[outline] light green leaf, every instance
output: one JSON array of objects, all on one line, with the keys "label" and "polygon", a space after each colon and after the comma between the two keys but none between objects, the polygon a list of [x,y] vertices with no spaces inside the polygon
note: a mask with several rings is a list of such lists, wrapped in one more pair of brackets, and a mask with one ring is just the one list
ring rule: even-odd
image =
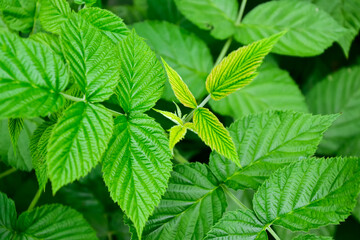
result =
[{"label": "light green leaf", "polygon": [[195,98],[186,84],[178,73],[166,63],[164,59],[162,59],[163,64],[165,68],[167,75],[173,91],[178,100],[185,106],[191,108],[195,108],[197,107],[197,103]]},{"label": "light green leaf", "polygon": [[[204,42],[194,34],[190,33],[176,25],[165,22],[151,21],[146,21],[144,22],[133,24],[138,34],[146,39],[151,48],[166,61],[169,65],[173,67],[175,71],[179,73],[185,83],[189,86],[190,90],[194,95],[196,99],[204,97],[206,93],[204,82],[208,74],[211,70],[213,66],[212,58],[210,51],[205,42]],[[163,98],[170,101],[176,100],[170,85],[167,81],[166,83]]]},{"label": "light green leaf", "polygon": [[358,14],[360,11],[360,1],[356,0],[345,0],[347,1],[339,0],[334,0],[330,1],[326,0],[312,0],[312,2],[328,13],[341,25],[347,30],[343,36],[337,40],[345,53],[346,57],[348,57],[351,45],[354,39],[358,33],[360,28],[360,15]]},{"label": "light green leaf", "polygon": [[298,232],[300,231],[294,232],[289,230],[283,227],[279,226],[272,226],[272,228],[281,239],[293,239],[299,236],[300,235],[310,235],[321,236],[325,238],[327,240],[333,239],[332,237],[334,236],[337,230],[337,225],[333,224],[323,226],[316,229],[312,229],[306,232]]},{"label": "light green leaf", "polygon": [[41,0],[40,6],[39,18],[42,28],[47,31],[53,33],[60,34],[62,24],[67,21],[71,14],[71,9],[67,1],[65,0]]},{"label": "light green leaf", "polygon": [[214,100],[219,100],[247,85],[255,78],[257,74],[256,70],[261,64],[265,56],[270,52],[272,48],[284,33],[283,32],[253,43],[247,46],[242,47],[231,53],[216,66],[213,69],[207,78],[206,83],[206,88]]},{"label": "light green leaf", "polygon": [[118,203],[122,209],[135,225],[137,234],[141,236],[145,224],[155,207],[159,204],[161,197],[165,192],[172,167],[171,159],[171,153],[169,147],[169,142],[161,126],[151,118],[142,113],[135,113],[128,116],[120,116],[115,119],[115,129],[107,150],[103,157],[103,177],[113,200]]},{"label": "light green leaf", "polygon": [[195,1],[191,0],[174,0],[180,12],[188,19],[200,28],[207,30],[211,30],[211,35],[218,39],[225,39],[229,37],[234,34],[235,24],[237,16],[238,6],[238,0],[217,1],[219,0],[199,0]]},{"label": "light green leaf", "polygon": [[94,231],[79,213],[72,209],[58,204],[46,205],[24,212],[16,220],[16,215],[17,215],[14,203],[11,199],[7,198],[5,194],[0,192],[0,239],[49,239],[58,240],[69,239],[88,240],[97,239],[96,234]]},{"label": "light green leaf", "polygon": [[210,229],[221,217],[227,208],[226,197],[216,178],[205,164],[195,163],[190,164],[176,165],[170,179],[168,188],[159,205],[155,210],[153,214],[149,219],[144,230],[143,239],[152,240],[187,239],[202,239]]},{"label": "light green leaf", "polygon": [[116,93],[119,103],[126,113],[133,112],[145,112],[154,106],[157,100],[161,97],[166,79],[165,73],[155,54],[147,45],[142,38],[138,36],[134,30],[133,30],[127,38],[118,45],[120,60],[120,75],[121,77],[118,85],[116,89]]},{"label": "light green leaf", "polygon": [[65,66],[60,57],[55,54],[46,46],[28,39],[22,39],[14,34],[8,33],[0,33],[0,102],[3,102],[0,106],[0,118],[17,118],[21,117],[28,118],[40,116],[44,116],[59,109],[64,103],[64,98],[59,94],[67,85],[69,77]]},{"label": "light green leaf", "polygon": [[32,29],[34,24],[34,20],[36,9],[36,0],[0,0],[0,10],[2,13],[2,18],[9,28],[16,31],[20,31],[25,33],[29,33]]},{"label": "light green leaf", "polygon": [[128,29],[121,18],[120,18],[111,12],[107,10],[98,8],[83,8],[79,13],[82,17],[88,21],[91,25],[98,29],[103,33],[115,44],[119,43],[122,40],[130,33]]},{"label": "light green leaf", "polygon": [[266,224],[271,224],[283,226],[293,231],[305,231],[329,224],[337,224],[341,221],[344,221],[350,214],[355,205],[357,196],[360,190],[359,159],[351,158],[336,158],[322,159],[310,158],[305,160],[297,162],[278,171],[262,184],[255,195],[253,200],[254,210],[260,221]]},{"label": "light green leaf", "polygon": [[46,184],[48,180],[47,163],[47,148],[53,129],[55,125],[55,122],[44,122],[35,130],[31,138],[30,145],[30,149],[33,167],[34,167],[36,175],[39,185],[39,189],[45,189]]},{"label": "light green leaf", "polygon": [[250,210],[245,210],[239,209],[239,210],[227,212],[220,220],[220,221],[213,226],[210,231],[205,238],[206,240],[211,239],[227,240],[234,239],[249,239],[266,240],[268,239],[267,234],[265,230],[266,226],[258,220],[254,212]]},{"label": "light green leaf", "polygon": [[268,110],[292,110],[298,112],[306,112],[308,111],[305,99],[294,80],[290,77],[289,73],[277,67],[269,66],[268,67],[260,69],[259,74],[251,83],[238,91],[218,101],[211,100],[210,103],[212,110],[222,115],[227,115],[237,119],[247,115],[262,112]]},{"label": "light green leaf", "polygon": [[325,12],[314,5],[310,3],[301,1],[287,1],[273,1],[264,3],[259,5],[246,15],[238,29],[235,35],[236,40],[244,44],[247,44],[271,35],[280,31],[287,30],[287,32],[274,47],[272,52],[285,55],[296,56],[315,56],[320,54],[342,35],[346,30],[341,26],[330,16]]},{"label": "light green leaf", "polygon": [[197,108],[194,113],[193,120],[196,131],[202,140],[209,146],[214,150],[226,157],[232,161],[238,166],[241,167],[239,159],[237,153],[235,149],[234,143],[230,136],[229,132],[227,131],[223,125],[212,112],[205,108]]},{"label": "light green leaf", "polygon": [[360,74],[360,67],[358,66],[348,68],[344,68],[328,76],[311,89],[306,96],[306,98],[310,111],[316,114],[322,114],[341,113],[340,117],[326,133],[325,132],[324,138],[319,147],[318,153],[325,155],[332,155],[336,153],[341,149],[345,148],[351,138],[353,140],[360,138]]},{"label": "light green leaf", "polygon": [[100,160],[106,148],[112,133],[113,127],[113,121],[111,113],[102,105],[78,102],[66,110],[58,121],[53,130],[48,145],[47,163],[49,178],[52,183],[53,193],[56,193],[58,189],[67,184],[86,175]]},{"label": "light green leaf", "polygon": [[175,125],[177,126],[173,126],[170,130],[169,137],[169,145],[171,150],[173,151],[174,146],[185,137],[187,130],[187,128],[185,126],[181,125]]},{"label": "light green leaf", "polygon": [[239,169],[233,162],[223,157],[216,153],[211,153],[209,166],[219,180],[224,181],[225,184],[236,190],[250,188],[257,189],[260,184],[270,176],[278,169],[284,167],[290,163],[299,161],[305,159],[314,154],[323,134],[337,117],[337,115],[319,116],[314,116],[303,113],[270,111],[265,113],[251,115],[242,118],[236,121],[229,127],[229,131],[235,144],[240,161],[243,168]]},{"label": "light green leaf", "polygon": [[176,124],[178,125],[182,125],[183,124],[183,120],[180,117],[173,113],[172,112],[164,111],[156,109],[153,108],[153,110],[161,114],[172,121]]},{"label": "light green leaf", "polygon": [[58,55],[62,57],[65,60],[61,47],[60,42],[60,40],[58,36],[54,34],[41,32],[40,33],[32,34],[30,37],[30,39],[43,44],[46,45]]},{"label": "light green leaf", "polygon": [[119,65],[117,59],[116,48],[109,39],[98,30],[92,26],[85,20],[77,15],[73,14],[70,20],[64,23],[61,33],[61,44],[65,57],[69,63],[73,75],[81,90],[85,95],[86,101],[99,102],[106,100],[113,94],[113,90],[118,82],[119,80]]},{"label": "light green leaf", "polygon": [[24,120],[21,118],[11,118],[9,119],[8,120],[8,127],[11,140],[12,146],[14,150],[14,155],[16,156],[17,143],[21,132],[24,126]]}]

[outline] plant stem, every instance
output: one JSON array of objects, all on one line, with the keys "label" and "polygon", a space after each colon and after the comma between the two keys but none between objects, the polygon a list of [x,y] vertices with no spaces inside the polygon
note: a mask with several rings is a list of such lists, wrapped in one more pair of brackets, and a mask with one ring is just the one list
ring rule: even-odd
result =
[{"label": "plant stem", "polygon": [[241,22],[245,8],[247,1],[248,0],[242,0],[242,1],[238,15],[238,17],[236,21],[236,25],[239,25]]},{"label": "plant stem", "polygon": [[0,174],[0,179],[9,175],[18,170],[14,168],[10,168],[12,169],[9,169],[5,171]]},{"label": "plant stem", "polygon": [[189,163],[189,162],[186,158],[182,156],[178,149],[174,148],[174,159],[180,163]]},{"label": "plant stem", "polygon": [[84,102],[84,99],[83,99],[76,97],[63,93],[60,94],[63,95],[66,99],[77,102]]},{"label": "plant stem", "polygon": [[228,196],[242,209],[246,210],[248,209],[234,194],[230,191],[226,185],[222,184],[221,185],[221,186],[227,196]]},{"label": "plant stem", "polygon": [[106,109],[113,114],[113,116],[117,117],[118,116],[125,115],[114,110],[107,108]]},{"label": "plant stem", "polygon": [[222,60],[225,56],[232,42],[232,37],[230,37],[225,43],[214,65],[215,66],[217,66]]},{"label": "plant stem", "polygon": [[28,211],[33,209],[37,203],[41,195],[42,191],[40,188],[35,195],[28,208]]},{"label": "plant stem", "polygon": [[276,232],[272,230],[270,226],[269,226],[266,228],[273,237],[277,240],[281,240],[279,236],[275,233]]}]

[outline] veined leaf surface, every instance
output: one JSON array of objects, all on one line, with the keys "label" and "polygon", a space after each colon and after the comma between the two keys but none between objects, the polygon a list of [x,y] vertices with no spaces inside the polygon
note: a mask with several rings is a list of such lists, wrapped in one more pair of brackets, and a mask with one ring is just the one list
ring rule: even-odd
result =
[{"label": "veined leaf surface", "polygon": [[180,141],[183,139],[187,131],[187,128],[185,126],[181,125],[175,125],[177,126],[173,126],[170,130],[169,137],[169,145],[171,150],[173,150],[174,146]]},{"label": "veined leaf surface", "polygon": [[67,184],[86,175],[100,161],[101,157],[105,150],[113,130],[113,121],[111,113],[104,107],[100,105],[81,102],[78,102],[67,109],[63,114],[54,128],[48,144],[47,167],[49,178],[52,183],[53,193],[56,193],[58,189]]},{"label": "veined leaf surface", "polygon": [[66,22],[71,15],[71,9],[68,2],[65,0],[40,0],[40,6],[39,19],[43,28],[47,31],[53,33],[60,34],[61,32],[61,27],[64,22]]},{"label": "veined leaf surface", "polygon": [[[24,126],[24,119],[20,118],[12,118],[8,119],[8,127],[10,136],[13,149],[16,150],[17,146],[17,143],[21,132]],[[16,155],[16,151],[14,151],[15,156]]]},{"label": "veined leaf surface", "polygon": [[0,10],[2,13],[2,17],[7,26],[11,29],[16,31],[20,31],[25,33],[29,33],[32,30],[36,13],[36,0],[0,0]]},{"label": "veined leaf surface", "polygon": [[247,85],[255,78],[257,74],[256,70],[261,64],[265,56],[270,52],[272,48],[284,33],[280,33],[253,43],[247,46],[242,47],[231,53],[216,66],[213,69],[207,78],[206,83],[206,88],[214,100],[219,100]]}]

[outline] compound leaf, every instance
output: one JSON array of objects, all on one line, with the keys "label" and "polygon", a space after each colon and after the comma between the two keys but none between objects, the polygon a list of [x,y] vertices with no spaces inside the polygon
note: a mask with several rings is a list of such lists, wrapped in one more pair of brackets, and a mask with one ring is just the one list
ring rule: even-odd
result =
[{"label": "compound leaf", "polygon": [[61,43],[65,57],[70,64],[70,68],[75,79],[79,85],[81,90],[85,95],[86,101],[99,102],[106,100],[113,94],[113,90],[116,86],[119,80],[119,70],[116,51],[116,48],[108,38],[82,18],[73,14],[71,18],[63,26],[61,33]]},{"label": "compound leaf", "polygon": [[54,127],[53,132],[50,138],[48,146],[47,165],[49,178],[52,183],[53,193],[57,192],[58,189],[67,184],[86,175],[100,160],[106,148],[112,133],[113,127],[113,121],[111,113],[102,105],[78,102],[67,109]]},{"label": "compound leaf", "polygon": [[179,10],[185,17],[191,21],[200,28],[207,30],[211,30],[211,35],[218,39],[225,39],[229,37],[234,34],[236,20],[237,16],[238,2],[235,0],[220,1],[214,0],[199,0],[195,1],[191,0],[174,0]]},{"label": "compound leaf", "polygon": [[186,134],[187,130],[187,128],[185,126],[181,125],[175,125],[177,126],[173,126],[170,130],[169,137],[169,145],[171,150],[173,150],[174,146],[180,141],[183,139]]},{"label": "compound leaf", "polygon": [[210,231],[204,240],[215,239],[229,240],[233,237],[237,239],[247,239],[266,240],[268,239],[267,234],[265,230],[266,229],[265,225],[258,220],[254,212],[250,210],[245,210],[239,209],[239,210],[227,212],[220,220],[220,221],[213,226]]},{"label": "compound leaf", "polygon": [[36,0],[0,0],[0,10],[2,13],[2,18],[9,28],[16,31],[20,31],[25,33],[29,33],[32,29],[34,24],[34,20],[36,9]]},{"label": "compound leaf", "polygon": [[259,5],[246,15],[235,34],[235,39],[244,44],[248,44],[252,42],[269,36],[280,31],[287,30],[287,32],[274,47],[272,52],[292,56],[315,56],[320,54],[342,35],[346,30],[341,26],[330,16],[327,13],[311,3],[303,1],[272,1]]},{"label": "compound leaf", "polygon": [[39,18],[42,28],[47,31],[53,33],[60,34],[61,32],[61,27],[64,22],[66,22],[71,15],[71,9],[68,2],[65,0],[41,0],[40,6]]},{"label": "compound leaf", "polygon": [[260,221],[266,224],[271,224],[283,226],[293,231],[307,231],[310,229],[330,224],[337,224],[348,217],[356,204],[356,198],[360,189],[359,166],[359,159],[351,158],[337,158],[324,159],[310,158],[293,164],[279,170],[263,183],[254,196],[253,204],[254,210]]},{"label": "compound leaf", "polygon": [[30,118],[40,116],[44,116],[59,109],[64,103],[64,99],[59,93],[64,90],[68,83],[68,73],[66,68],[60,57],[46,46],[28,39],[23,39],[13,34],[4,32],[0,34],[0,102],[3,102],[0,106],[0,118],[20,118],[18,117]]},{"label": "compound leaf", "polygon": [[147,223],[143,235],[143,239],[154,240],[183,239],[202,239],[210,229],[221,217],[225,211],[227,206],[226,197],[216,178],[205,164],[195,163],[190,164],[176,165],[171,175],[168,188],[160,203]]},{"label": "compound leaf", "polygon": [[238,166],[241,167],[240,163],[234,144],[233,140],[231,138],[229,133],[218,119],[212,112],[205,108],[197,108],[194,113],[193,121],[196,131],[202,140],[209,146],[214,150],[231,160]]},{"label": "compound leaf", "polygon": [[270,52],[272,48],[284,33],[280,33],[253,43],[247,46],[242,47],[231,53],[216,66],[213,69],[207,78],[206,83],[206,88],[214,100],[219,100],[247,85],[255,78],[257,74],[256,70],[261,64],[265,56]]},{"label": "compound leaf", "polygon": [[291,163],[305,159],[314,154],[323,134],[339,115],[330,115],[324,116],[307,114],[303,113],[270,111],[263,113],[251,115],[242,118],[236,121],[229,127],[229,131],[235,144],[240,161],[243,168],[239,169],[233,162],[214,152],[210,157],[210,167],[219,180],[222,180],[227,185],[236,190],[250,188],[257,189],[260,184],[270,176],[278,169]]},{"label": "compound leaf", "polygon": [[186,84],[178,73],[166,63],[164,59],[162,59],[163,64],[165,68],[167,75],[173,91],[178,100],[185,106],[191,108],[195,108],[197,107],[197,103],[195,98]]},{"label": "compound leaf", "polygon": [[120,116],[115,119],[115,129],[107,150],[103,157],[103,177],[113,200],[117,202],[134,224],[138,235],[140,236],[147,220],[152,213],[155,207],[159,204],[161,197],[165,191],[172,167],[171,159],[171,153],[169,147],[169,142],[161,126],[151,118],[142,113],[133,113],[128,117],[124,116]]}]

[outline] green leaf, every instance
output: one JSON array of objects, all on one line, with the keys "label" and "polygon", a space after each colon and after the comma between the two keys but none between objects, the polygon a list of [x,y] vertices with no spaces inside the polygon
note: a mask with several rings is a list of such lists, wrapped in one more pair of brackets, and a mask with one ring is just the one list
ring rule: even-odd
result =
[{"label": "green leaf", "polygon": [[322,114],[341,113],[341,116],[325,134],[324,138],[319,147],[318,153],[325,155],[332,155],[336,153],[341,149],[345,148],[349,140],[360,139],[360,130],[359,126],[360,118],[360,111],[359,107],[360,103],[360,67],[358,66],[348,68],[344,68],[328,76],[311,89],[306,96],[306,98],[310,111],[317,114]]},{"label": "green leaf", "polygon": [[[159,55],[182,76],[183,81],[189,86],[190,90],[194,95],[196,99],[204,97],[206,93],[204,82],[208,74],[211,70],[213,66],[212,57],[210,51],[205,42],[195,35],[176,25],[165,22],[151,21],[146,21],[144,22],[133,24],[138,34],[146,39],[151,48]],[[167,81],[166,83],[163,98],[170,101],[176,100],[170,85]]]},{"label": "green leaf", "polygon": [[239,159],[237,153],[235,149],[234,143],[230,136],[229,132],[227,131],[223,125],[212,112],[205,108],[197,108],[194,113],[193,120],[196,131],[202,140],[209,146],[214,150],[233,161],[237,166],[241,167]]},{"label": "green leaf", "polygon": [[344,1],[340,0],[335,0],[331,1],[325,0],[312,0],[312,2],[328,13],[341,25],[347,30],[343,36],[337,40],[340,45],[345,53],[346,57],[348,57],[351,45],[354,39],[358,33],[360,28],[360,15],[358,14],[360,11],[360,2],[357,0],[348,0]]},{"label": "green leaf", "polygon": [[120,18],[111,12],[107,10],[98,8],[83,8],[79,13],[82,17],[88,21],[91,25],[100,30],[104,34],[115,44],[119,43],[122,40],[130,33],[128,29],[121,18]]},{"label": "green leaf", "polygon": [[71,9],[68,2],[65,0],[41,0],[40,6],[39,18],[42,28],[47,31],[53,33],[60,34],[61,30],[61,27],[64,22],[66,22],[71,15]]},{"label": "green leaf", "polygon": [[65,60],[63,53],[61,48],[60,41],[59,37],[57,35],[49,33],[39,32],[41,33],[32,34],[29,38],[44,45],[46,45],[58,55],[62,57]]},{"label": "green leaf", "polygon": [[174,170],[170,179],[168,188],[159,205],[155,210],[153,214],[149,219],[144,230],[143,238],[148,240],[191,239],[202,239],[210,229],[221,217],[227,208],[226,197],[219,183],[206,165],[198,163],[194,163],[175,166]]},{"label": "green leaf", "polygon": [[237,119],[247,115],[262,112],[268,110],[292,110],[298,112],[306,112],[308,111],[305,99],[294,80],[290,76],[288,72],[274,66],[270,66],[265,68],[260,69],[258,76],[248,85],[236,92],[227,96],[219,101],[212,100],[209,102],[212,110],[222,115],[227,115]]},{"label": "green leaf", "polygon": [[161,114],[172,121],[176,124],[178,125],[182,125],[183,124],[183,120],[180,117],[173,113],[172,112],[164,111],[156,109],[153,108],[153,110]]},{"label": "green leaf", "polygon": [[175,125],[177,126],[173,126],[170,130],[169,137],[169,146],[172,151],[173,151],[174,146],[185,137],[187,130],[187,128],[185,126],[181,125]]},{"label": "green leaf", "polygon": [[147,17],[150,19],[155,19],[168,22],[175,23],[173,24],[179,23],[182,21],[184,21],[184,17],[181,15],[176,6],[174,0],[147,0],[147,6],[148,4],[147,13]]},{"label": "green leaf", "polygon": [[214,100],[219,100],[247,85],[255,78],[257,74],[256,70],[261,64],[265,56],[270,52],[272,48],[284,33],[283,32],[253,43],[247,46],[242,47],[231,53],[216,66],[213,69],[207,78],[206,83],[206,88]]},{"label": "green leaf", "polygon": [[64,98],[59,94],[67,85],[69,77],[65,66],[60,57],[55,54],[46,46],[28,39],[22,39],[15,35],[10,33],[0,33],[0,102],[3,102],[0,106],[0,118],[19,118],[21,117],[28,118],[40,116],[44,116],[59,109],[64,103]]},{"label": "green leaf", "polygon": [[0,9],[2,13],[2,17],[4,21],[10,29],[17,31],[22,31],[20,32],[28,33],[32,30],[34,23],[36,8],[36,0],[1,0],[0,4]]},{"label": "green leaf", "polygon": [[88,240],[97,239],[96,234],[94,231],[79,213],[72,209],[58,204],[49,205],[45,205],[23,213],[16,220],[16,215],[17,215],[14,202],[3,193],[0,192],[0,239],[51,239],[55,240],[70,239]]},{"label": "green leaf", "polygon": [[229,37],[234,34],[236,18],[237,18],[238,5],[238,1],[234,0],[221,1],[213,0],[199,0],[195,1],[191,0],[174,0],[180,12],[188,19],[200,28],[207,30],[211,30],[211,34],[214,38],[221,39],[225,39]]},{"label": "green leaf", "polygon": [[235,144],[242,168],[240,169],[231,161],[223,157],[216,153],[211,153],[209,166],[219,180],[224,181],[225,184],[236,190],[250,188],[257,189],[260,184],[270,176],[278,169],[284,167],[290,163],[305,159],[314,154],[323,134],[337,117],[339,115],[317,116],[303,113],[270,111],[263,113],[246,116],[236,121],[229,127],[229,131]]},{"label": "green leaf", "polygon": [[39,185],[39,189],[45,189],[46,184],[48,180],[47,163],[47,148],[55,123],[53,122],[44,122],[35,130],[31,138],[30,143],[30,149],[33,167],[34,167],[36,175]]},{"label": "green leaf", "polygon": [[315,56],[320,54],[342,35],[346,30],[342,27],[328,14],[311,3],[299,1],[272,1],[259,5],[246,15],[238,29],[235,35],[236,40],[244,44],[247,44],[271,35],[280,31],[287,30],[287,32],[274,47],[272,52],[285,55],[296,56]]},{"label": "green leaf", "polygon": [[292,239],[293,240],[331,240],[334,238],[326,236],[321,236],[306,234],[308,235],[299,235]]},{"label": "green leaf", "polygon": [[161,198],[167,187],[167,182],[170,176],[172,164],[170,160],[171,154],[169,147],[169,142],[161,126],[151,118],[142,113],[133,113],[128,116],[120,116],[115,119],[115,128],[114,133],[109,143],[108,149],[104,155],[102,164],[103,168],[103,177],[113,200],[118,203],[122,209],[135,225],[137,233],[140,237],[147,220],[152,213],[154,209],[159,203]]},{"label": "green leaf", "polygon": [[113,121],[111,113],[102,105],[78,102],[66,110],[58,121],[53,130],[48,145],[47,165],[49,177],[52,183],[53,193],[56,193],[58,189],[67,184],[86,175],[100,160],[102,155],[106,149],[107,145],[112,133]]},{"label": "green leaf", "polygon": [[24,120],[21,118],[11,118],[9,119],[8,120],[8,127],[11,140],[12,146],[14,150],[14,155],[16,156],[17,143],[21,132],[24,126]]},{"label": "green leaf", "polygon": [[178,100],[185,106],[191,108],[195,108],[197,107],[197,103],[195,98],[186,84],[178,73],[166,63],[164,59],[162,59],[162,62],[164,66],[170,83],[173,91]]},{"label": "green leaf", "polygon": [[359,159],[351,158],[336,158],[322,159],[311,158],[297,162],[278,171],[274,174],[260,187],[255,195],[253,200],[254,210],[260,221],[266,224],[271,224],[283,226],[293,231],[305,231],[329,224],[337,224],[341,221],[344,221],[350,214],[355,205],[357,196],[360,190]]},{"label": "green leaf", "polygon": [[231,239],[249,239],[266,240],[268,239],[267,234],[265,230],[266,226],[258,220],[254,212],[250,210],[245,210],[239,209],[239,210],[227,212],[220,220],[220,221],[213,226],[210,231],[207,235],[205,239],[220,239],[224,240]]},{"label": "green leaf", "polygon": [[86,101],[99,102],[106,100],[113,94],[113,90],[120,79],[117,59],[116,48],[108,38],[82,18],[73,14],[70,20],[64,23],[61,33],[61,44],[65,57],[69,63],[73,75],[81,90],[85,95]]},{"label": "green leaf", "polygon": [[118,45],[119,53],[121,57],[120,62],[120,73],[121,77],[118,85],[116,89],[116,93],[119,103],[126,113],[133,112],[145,112],[154,106],[157,100],[161,97],[166,79],[164,70],[163,69],[155,54],[139,36],[133,30],[127,38]]}]

